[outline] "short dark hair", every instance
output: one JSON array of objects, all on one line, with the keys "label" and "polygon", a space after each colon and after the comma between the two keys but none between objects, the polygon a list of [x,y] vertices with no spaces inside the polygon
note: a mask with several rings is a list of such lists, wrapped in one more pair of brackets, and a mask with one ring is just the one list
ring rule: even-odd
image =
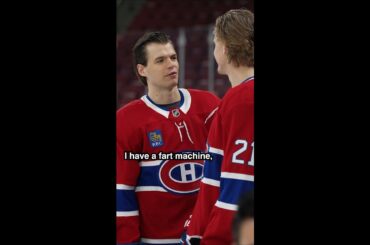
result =
[{"label": "short dark hair", "polygon": [[252,190],[243,195],[239,201],[238,210],[234,217],[233,224],[233,238],[237,243],[238,244],[240,233],[240,226],[243,221],[247,219],[254,219],[254,191]]},{"label": "short dark hair", "polygon": [[147,86],[147,81],[146,77],[143,77],[139,75],[137,68],[137,64],[141,64],[145,66],[147,65],[148,59],[146,50],[146,46],[151,43],[155,43],[164,44],[171,43],[172,45],[172,41],[170,40],[170,36],[162,32],[148,32],[138,39],[133,48],[133,64],[135,73],[144,85]]}]

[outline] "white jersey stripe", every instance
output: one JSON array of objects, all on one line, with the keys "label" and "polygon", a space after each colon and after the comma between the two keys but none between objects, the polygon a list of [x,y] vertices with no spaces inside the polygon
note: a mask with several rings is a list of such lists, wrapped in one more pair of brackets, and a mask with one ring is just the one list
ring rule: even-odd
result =
[{"label": "white jersey stripe", "polygon": [[218,154],[223,156],[224,155],[224,151],[223,150],[212,147],[209,147],[209,153],[213,153]]},{"label": "white jersey stripe", "polygon": [[202,236],[198,235],[191,235],[193,236],[186,235],[186,238],[189,242],[191,238],[195,238],[202,239]]},{"label": "white jersey stripe", "polygon": [[231,204],[219,201],[217,201],[215,205],[216,206],[220,208],[229,210],[236,211],[238,209],[238,205]]},{"label": "white jersey stripe", "polygon": [[135,188],[134,186],[130,186],[122,184],[116,184],[116,189],[119,190],[134,190]]},{"label": "white jersey stripe", "polygon": [[156,244],[165,244],[178,243],[178,244],[180,243],[180,239],[157,239],[145,238],[141,238],[141,242],[143,243]]},{"label": "white jersey stripe", "polygon": [[254,176],[252,175],[243,174],[235,173],[225,172],[221,172],[221,178],[235,179],[240,180],[249,181],[253,181],[254,183]]},{"label": "white jersey stripe", "polygon": [[209,119],[213,116],[218,109],[218,107],[216,107],[207,117],[205,120],[204,124],[206,124]]},{"label": "white jersey stripe", "polygon": [[142,167],[158,166],[159,166],[162,161],[163,160],[155,160],[153,161],[143,161],[139,162],[139,166]]},{"label": "white jersey stripe", "polygon": [[167,192],[164,188],[157,186],[137,186],[135,190],[136,192],[151,191]]},{"label": "white jersey stripe", "polygon": [[116,214],[117,217],[124,217],[137,216],[139,215],[139,211],[137,210],[135,211],[117,211]]},{"label": "white jersey stripe", "polygon": [[211,185],[216,187],[220,187],[220,181],[218,181],[213,179],[205,178],[205,177],[200,181],[206,184]]}]

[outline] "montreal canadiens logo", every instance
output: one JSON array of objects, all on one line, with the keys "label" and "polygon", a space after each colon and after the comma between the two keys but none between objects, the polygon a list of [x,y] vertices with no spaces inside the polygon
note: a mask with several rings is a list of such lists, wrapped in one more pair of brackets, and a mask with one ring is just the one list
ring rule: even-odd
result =
[{"label": "montreal canadiens logo", "polygon": [[193,193],[199,190],[200,180],[202,178],[203,166],[200,162],[192,161],[192,162],[181,160],[167,160],[162,163],[159,172],[159,177],[161,185],[168,191],[180,194],[186,194]]}]

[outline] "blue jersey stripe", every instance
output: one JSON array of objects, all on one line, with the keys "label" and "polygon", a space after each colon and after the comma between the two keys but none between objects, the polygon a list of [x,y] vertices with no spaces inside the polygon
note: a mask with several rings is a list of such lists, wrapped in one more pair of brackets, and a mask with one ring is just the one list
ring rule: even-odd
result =
[{"label": "blue jersey stripe", "polygon": [[134,211],[138,210],[138,208],[135,191],[133,190],[116,190],[116,199],[117,211]]},{"label": "blue jersey stripe", "polygon": [[212,160],[206,160],[204,164],[204,177],[211,179],[218,180],[220,180],[221,170],[221,165],[223,158],[223,156],[218,154],[212,153],[210,153]]},{"label": "blue jersey stripe", "polygon": [[231,204],[237,205],[239,201],[239,198],[245,193],[253,189],[254,189],[254,182],[235,179],[223,178],[221,178],[220,194],[219,201]]},{"label": "blue jersey stripe", "polygon": [[160,166],[151,166],[147,167],[142,167],[139,179],[138,186],[161,186],[159,182],[158,174]]}]

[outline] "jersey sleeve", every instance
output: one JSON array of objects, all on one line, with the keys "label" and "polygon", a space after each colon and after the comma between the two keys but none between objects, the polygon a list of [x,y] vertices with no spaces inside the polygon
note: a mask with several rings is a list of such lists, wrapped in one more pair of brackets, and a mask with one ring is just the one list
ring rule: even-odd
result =
[{"label": "jersey sleeve", "polygon": [[140,172],[140,168],[138,162],[134,160],[124,160],[124,152],[139,152],[141,147],[140,136],[140,132],[130,125],[128,118],[122,112],[118,111],[116,118],[116,210],[116,236],[117,244],[134,244],[139,241],[140,237],[139,224],[139,209],[136,197],[135,190]]},{"label": "jersey sleeve", "polygon": [[220,103],[220,99],[215,95],[209,92],[207,92],[208,97],[207,95],[208,102],[207,100],[208,109],[206,117],[204,121],[204,122],[207,132],[209,132],[212,124],[212,122],[214,119],[219,107],[218,107]]},{"label": "jersey sleeve", "polygon": [[197,244],[202,237],[209,220],[211,211],[219,195],[221,165],[223,157],[222,135],[217,135],[221,127],[222,129],[222,120],[221,116],[216,111],[214,121],[210,130],[208,140],[208,153],[212,156],[212,160],[205,160],[204,167],[203,177],[201,181],[197,200],[187,229],[186,242],[188,244]]},{"label": "jersey sleeve", "polygon": [[208,224],[203,234],[203,238],[201,244],[210,245],[232,244],[232,231],[231,227],[233,218],[238,207],[237,205],[241,196],[254,188],[254,158],[253,154],[254,142],[254,103],[239,103],[226,106],[229,109],[222,113],[228,117],[221,131],[225,139],[224,152],[220,176],[220,189],[218,198],[211,210],[208,210],[210,216],[208,220]]}]

